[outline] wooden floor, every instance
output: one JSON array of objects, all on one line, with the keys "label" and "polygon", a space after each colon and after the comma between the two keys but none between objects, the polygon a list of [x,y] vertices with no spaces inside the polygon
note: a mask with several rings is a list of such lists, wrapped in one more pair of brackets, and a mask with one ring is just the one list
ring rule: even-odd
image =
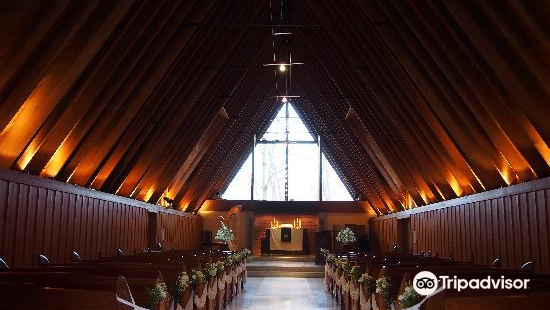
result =
[{"label": "wooden floor", "polygon": [[226,308],[230,310],[250,309],[257,310],[283,310],[287,309],[298,310],[317,310],[321,309],[332,310],[338,309],[337,304],[328,294],[324,286],[324,280],[320,278],[278,278],[274,277],[264,278],[248,278],[244,291]]}]

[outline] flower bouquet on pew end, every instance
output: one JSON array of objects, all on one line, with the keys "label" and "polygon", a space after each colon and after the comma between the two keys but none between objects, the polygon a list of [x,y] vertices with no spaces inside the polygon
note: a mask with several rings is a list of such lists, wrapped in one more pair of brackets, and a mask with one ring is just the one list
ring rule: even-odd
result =
[{"label": "flower bouquet on pew end", "polygon": [[365,274],[362,274],[358,281],[361,285],[365,286],[369,294],[371,294],[375,291],[376,287],[376,280],[371,276],[367,273],[363,273]]},{"label": "flower bouquet on pew end", "polygon": [[421,300],[420,296],[415,290],[411,284],[409,283],[404,289],[404,290],[403,294],[398,296],[398,300],[402,306],[403,310],[414,306]]},{"label": "flower bouquet on pew end", "polygon": [[361,269],[359,266],[355,265],[356,266],[351,266],[353,267],[349,270],[348,275],[349,275],[351,279],[355,280],[359,280],[362,275],[361,273]]},{"label": "flower bouquet on pew end", "polygon": [[203,272],[200,268],[194,268],[193,270],[192,268],[191,278],[191,282],[192,286],[195,291],[197,290],[200,284],[206,282],[206,278]]},{"label": "flower bouquet on pew end", "polygon": [[189,277],[185,271],[178,276],[178,277],[176,282],[173,287],[174,295],[179,294],[189,287],[190,283],[190,281]]},{"label": "flower bouquet on pew end", "polygon": [[169,301],[170,297],[166,284],[163,282],[157,282],[154,287],[149,290],[149,303],[148,308],[150,309],[167,310],[167,302]]},{"label": "flower bouquet on pew end", "polygon": [[385,303],[387,308],[390,308],[393,303],[394,305],[394,299],[390,296],[390,292],[391,286],[390,279],[387,277],[381,277],[376,280],[376,288],[375,292],[381,295]]}]

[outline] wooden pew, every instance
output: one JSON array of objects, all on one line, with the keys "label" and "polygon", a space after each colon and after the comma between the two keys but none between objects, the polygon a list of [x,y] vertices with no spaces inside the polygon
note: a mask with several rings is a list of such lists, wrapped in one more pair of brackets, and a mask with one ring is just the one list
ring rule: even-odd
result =
[{"label": "wooden pew", "polygon": [[[499,268],[498,259],[489,266],[476,266],[469,262],[461,262],[453,260],[421,255],[408,255],[400,253],[378,253],[374,254],[358,255],[353,263],[361,267],[363,272],[368,271],[375,279],[384,276],[388,277],[390,284],[390,295],[392,300],[397,300],[397,296],[403,293],[408,281],[413,281],[409,275],[414,275],[420,271],[430,271],[437,275],[456,275],[464,279],[485,278],[489,275],[496,277],[503,275],[507,278],[516,279],[524,278],[527,274],[525,270],[513,270]],[[453,290],[445,290],[443,294],[432,297],[425,301],[423,307],[428,309],[545,309],[544,299],[550,292],[550,277],[545,275],[528,274],[532,284],[529,292],[521,292],[506,290],[473,290],[457,292]],[[374,294],[379,310],[389,309],[380,294]],[[357,305],[346,302],[347,298],[344,295],[343,310],[350,310]],[[327,283],[327,289],[329,290],[337,285],[335,280],[328,278]],[[371,296],[373,292],[369,292],[364,285],[361,289],[363,296]],[[334,273],[340,276],[343,270],[338,267]],[[396,310],[401,309],[400,304],[395,302]],[[335,267],[329,263],[327,270]],[[335,297],[340,298],[341,290]],[[476,302],[475,307],[468,303]]]},{"label": "wooden pew", "polygon": [[[131,303],[140,306],[146,306],[149,300],[149,293],[145,290],[145,286],[153,287],[159,270],[165,274],[168,283],[174,283],[186,266],[193,268],[201,266],[201,262],[210,262],[225,258],[224,254],[216,253],[211,256],[200,253],[194,254],[187,251],[170,251],[170,253],[145,253],[137,255],[83,261],[78,259],[78,253],[72,253],[74,261],[67,264],[53,264],[46,260],[43,267],[37,268],[11,269],[3,269],[0,273],[0,287],[5,288],[0,294],[0,298],[7,301],[11,309],[56,309],[60,310],[79,309],[128,309],[132,307],[116,302],[114,290],[126,286],[129,293],[123,293],[129,298],[131,293],[132,298]],[[217,310],[221,308],[218,300],[224,300],[226,305],[239,290],[245,273],[239,268],[238,272],[227,270],[236,280],[236,285],[229,286],[232,282],[224,284],[230,293],[218,292],[208,308],[210,310]],[[181,293],[177,301],[182,308],[186,306],[183,302],[189,301],[192,296],[190,288]],[[197,296],[205,297],[206,285],[201,284],[197,289]],[[211,279],[210,284],[218,280],[217,277]],[[61,307],[57,304],[62,301]],[[201,309],[206,309],[206,304]]]}]

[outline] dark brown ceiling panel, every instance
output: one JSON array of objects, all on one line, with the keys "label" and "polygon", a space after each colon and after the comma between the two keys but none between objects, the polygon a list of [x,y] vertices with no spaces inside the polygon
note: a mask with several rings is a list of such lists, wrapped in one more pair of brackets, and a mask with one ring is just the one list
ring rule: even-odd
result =
[{"label": "dark brown ceiling panel", "polygon": [[[253,136],[263,134],[281,104],[271,96],[282,93],[286,74],[291,74],[290,92],[300,97],[292,102],[310,130],[320,135],[323,151],[352,194],[361,196],[364,209],[381,214],[441,201],[513,184],[550,176],[550,121],[550,56],[550,2],[542,0],[524,1],[517,0],[411,1],[389,0],[288,0],[289,45],[282,44],[284,38],[272,38],[272,28],[280,23],[281,1],[166,0],[20,1],[7,1],[0,11],[0,166],[154,203],[163,202],[163,197],[174,199],[176,207],[195,212],[212,194],[225,189],[253,148]],[[292,60],[305,63],[283,74],[261,64],[287,59],[291,50]]]}]

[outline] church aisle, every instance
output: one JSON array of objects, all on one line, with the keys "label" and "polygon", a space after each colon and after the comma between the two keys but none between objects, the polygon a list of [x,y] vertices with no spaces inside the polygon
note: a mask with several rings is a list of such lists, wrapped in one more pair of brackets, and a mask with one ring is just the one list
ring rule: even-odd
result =
[{"label": "church aisle", "polygon": [[304,278],[261,277],[257,278],[248,278],[244,291],[227,307],[227,310],[239,310],[243,309],[264,310],[334,310],[338,309],[337,303],[328,294],[324,286],[324,280],[320,278]]}]

